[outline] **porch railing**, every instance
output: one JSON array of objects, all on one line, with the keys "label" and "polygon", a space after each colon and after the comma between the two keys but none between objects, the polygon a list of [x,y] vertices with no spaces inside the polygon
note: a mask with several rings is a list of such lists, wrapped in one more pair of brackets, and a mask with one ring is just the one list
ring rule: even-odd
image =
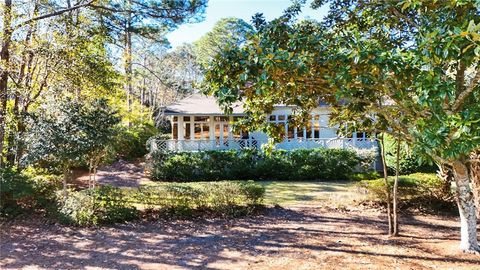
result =
[{"label": "porch railing", "polygon": [[[267,143],[267,140],[259,140],[251,138],[249,139],[239,139],[217,140],[150,140],[150,151],[175,152],[186,152],[212,150],[239,150],[245,148],[255,148],[260,149],[262,145]],[[307,139],[288,139],[275,145],[275,149],[282,149],[286,150],[301,149],[326,148],[340,148],[344,149],[348,148],[357,149],[371,149],[377,146],[376,140],[366,139],[340,138],[309,138]]]}]

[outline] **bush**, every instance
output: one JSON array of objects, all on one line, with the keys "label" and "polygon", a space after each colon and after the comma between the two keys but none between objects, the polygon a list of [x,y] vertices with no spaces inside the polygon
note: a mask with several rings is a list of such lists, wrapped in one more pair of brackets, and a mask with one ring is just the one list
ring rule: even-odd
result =
[{"label": "bush", "polygon": [[265,191],[264,187],[251,181],[246,182],[238,181],[222,181],[218,182],[188,183],[167,183],[156,186],[151,186],[139,188],[131,195],[137,203],[143,204],[147,210],[165,211],[174,216],[191,216],[206,211],[213,214],[225,216],[233,216],[246,213],[263,202]]},{"label": "bush", "polygon": [[83,226],[86,225],[94,225],[121,222],[131,220],[137,217],[137,210],[128,203],[122,191],[118,188],[106,185],[93,189],[78,191],[70,191],[66,199],[63,198],[62,192],[58,192],[59,209],[58,207],[59,220],[64,223]]},{"label": "bush", "polygon": [[[422,173],[415,173],[404,176],[400,176],[398,186],[399,204],[401,208],[413,208],[421,210],[431,210],[435,211],[444,210],[451,210],[455,209],[455,206],[450,184],[443,181],[434,174]],[[386,201],[385,186],[384,179],[369,180],[365,180],[358,183],[358,187],[367,191],[370,196],[370,200],[382,203]],[[393,186],[394,177],[389,177],[389,184]]]},{"label": "bush", "polygon": [[129,160],[142,157],[147,154],[147,142],[150,137],[154,136],[157,132],[156,128],[149,124],[143,124],[138,126],[126,127],[120,127],[114,140],[109,159],[121,158]]},{"label": "bush", "polygon": [[344,180],[349,178],[363,159],[353,151],[338,149],[300,149],[291,151],[279,150],[273,151],[268,155],[254,149],[219,151],[186,152],[178,153],[165,153],[157,152],[152,154],[149,166],[151,173],[152,179],[166,181],[199,181],[259,179],[268,180]]},{"label": "bush", "polygon": [[0,169],[0,216],[7,218],[12,218],[21,214],[36,212],[44,212],[52,210],[55,208],[55,192],[59,187],[58,177],[54,176],[42,175],[33,177],[27,174],[17,172],[10,168]]},{"label": "bush", "polygon": [[[400,174],[425,173],[434,173],[438,169],[436,165],[429,163],[427,159],[421,159],[413,153],[412,149],[408,147],[407,143],[402,143],[400,148],[400,152],[399,169]],[[392,175],[395,174],[396,162],[396,145],[395,141],[391,136],[387,136],[385,143],[386,160],[387,168],[388,173]]]}]

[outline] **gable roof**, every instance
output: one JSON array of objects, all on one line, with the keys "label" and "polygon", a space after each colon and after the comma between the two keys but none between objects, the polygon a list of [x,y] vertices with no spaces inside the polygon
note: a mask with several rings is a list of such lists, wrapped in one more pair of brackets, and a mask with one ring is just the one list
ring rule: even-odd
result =
[{"label": "gable roof", "polygon": [[[205,95],[200,93],[195,93],[183,99],[169,105],[165,109],[164,114],[168,115],[225,115],[224,111],[218,104],[214,97]],[[244,113],[243,103],[239,101],[234,103],[232,107],[233,111],[232,115],[243,115]],[[319,101],[319,107],[329,106],[326,102]],[[279,104],[274,107],[295,107],[291,105],[291,106]]]},{"label": "gable roof", "polygon": [[[224,115],[224,111],[222,109],[218,104],[215,98],[211,96],[207,96],[199,93],[195,93],[190,96],[176,102],[166,107],[164,111],[165,115],[178,115],[176,114],[185,115]],[[232,115],[240,115],[244,112],[243,108],[243,104],[241,102],[237,102],[232,105],[233,111]]]}]

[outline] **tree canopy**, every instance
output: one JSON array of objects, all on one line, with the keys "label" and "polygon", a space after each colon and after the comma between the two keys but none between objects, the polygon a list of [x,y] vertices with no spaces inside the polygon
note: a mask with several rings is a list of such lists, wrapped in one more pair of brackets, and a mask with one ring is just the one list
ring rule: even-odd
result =
[{"label": "tree canopy", "polygon": [[478,250],[475,214],[467,169],[469,153],[480,145],[480,74],[479,70],[480,50],[480,5],[471,1],[425,1],[369,2],[352,0],[348,1],[315,1],[316,6],[330,4],[329,15],[320,23],[312,21],[297,21],[295,17],[302,7],[298,2],[277,19],[267,22],[260,16],[256,17],[254,23],[258,32],[247,41],[246,45],[227,48],[215,58],[205,76],[205,92],[216,96],[229,112],[229,106],[238,100],[243,100],[247,114],[251,119],[247,125],[254,128],[260,128],[271,134],[277,134],[283,131],[267,121],[265,115],[272,112],[274,104],[296,105],[295,117],[290,121],[295,125],[301,124],[321,100],[330,102],[335,108],[333,123],[344,125],[356,122],[359,128],[381,124],[382,128],[414,146],[417,151],[425,154],[442,164],[448,164],[454,173],[457,184],[460,213],[465,226],[462,230],[462,250]]},{"label": "tree canopy", "polygon": [[207,67],[209,63],[217,54],[221,52],[223,48],[232,45],[241,45],[247,40],[248,36],[254,33],[253,27],[242,19],[230,17],[231,18],[222,18],[215,24],[212,30],[207,33],[194,43],[194,49],[197,60],[198,63],[204,67]]}]

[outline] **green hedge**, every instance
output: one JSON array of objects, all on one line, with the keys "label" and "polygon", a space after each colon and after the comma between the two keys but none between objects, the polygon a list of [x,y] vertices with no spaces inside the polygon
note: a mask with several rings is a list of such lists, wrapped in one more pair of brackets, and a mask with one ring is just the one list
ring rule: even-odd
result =
[{"label": "green hedge", "polygon": [[135,189],[122,189],[109,186],[102,186],[92,190],[70,191],[67,199],[62,198],[62,193],[58,191],[58,219],[63,223],[84,226],[123,222],[143,217],[151,219],[164,216],[185,217],[200,216],[206,213],[225,217],[236,216],[248,213],[263,202],[265,191],[264,187],[251,181],[232,181],[224,182],[181,183],[166,183],[155,186],[148,186]]},{"label": "green hedge", "polygon": [[[434,174],[430,173],[415,173],[410,175],[400,176],[398,188],[399,204],[401,208],[412,208],[429,211],[431,210],[436,211],[455,210],[455,204],[450,184],[443,181]],[[365,190],[369,195],[369,200],[381,203],[385,202],[386,198],[384,178],[371,180],[365,180],[358,183],[357,186],[361,189]],[[389,182],[390,186],[393,186],[394,177],[389,177]]]},{"label": "green hedge", "polygon": [[130,204],[127,197],[121,189],[107,185],[98,187],[95,189],[90,189],[79,191],[70,191],[66,199],[63,196],[63,192],[58,190],[58,211],[57,218],[63,223],[77,225],[94,225],[121,222],[132,220],[138,217],[138,210]]},{"label": "green hedge", "polygon": [[344,180],[349,178],[363,159],[353,151],[341,149],[319,149],[300,149],[291,151],[275,150],[268,155],[254,149],[219,151],[186,152],[180,153],[153,153],[149,162],[150,171],[152,179],[164,181],[202,181],[258,179],[267,180]]}]

